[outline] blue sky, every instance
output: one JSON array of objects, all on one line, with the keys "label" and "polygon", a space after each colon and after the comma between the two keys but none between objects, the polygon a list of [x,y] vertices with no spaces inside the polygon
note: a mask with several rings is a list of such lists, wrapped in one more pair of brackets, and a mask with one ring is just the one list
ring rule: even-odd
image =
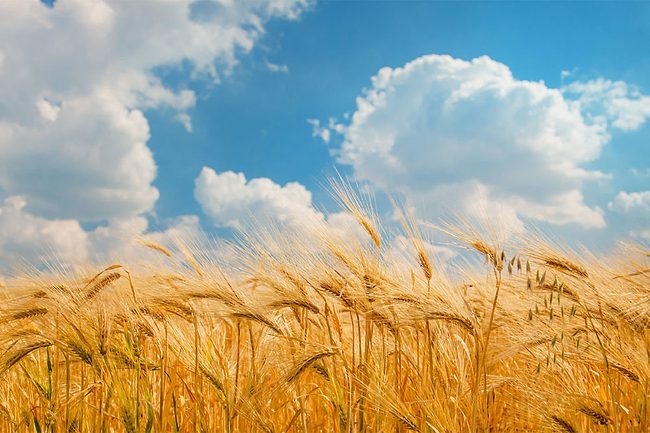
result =
[{"label": "blue sky", "polygon": [[[85,258],[116,249],[128,235],[146,234],[163,239],[175,230],[205,230],[225,236],[252,214],[267,214],[289,224],[311,217],[328,221],[319,211],[334,206],[322,184],[337,171],[368,185],[380,196],[397,193],[413,206],[421,218],[435,220],[453,210],[516,227],[525,222],[579,242],[605,247],[617,238],[650,239],[650,153],[648,149],[650,103],[650,6],[644,2],[488,2],[247,0],[242,2],[184,0],[171,7],[155,1],[135,3],[103,0],[59,0],[50,5],[10,0],[0,6],[1,15],[8,20],[0,32],[0,92],[6,102],[0,106],[0,167],[0,198],[5,204],[0,209],[0,259],[9,262],[16,254],[30,257],[43,237],[56,253],[73,256],[82,244]],[[450,98],[463,88],[465,92],[450,112]],[[119,169],[110,172],[101,161],[113,160]],[[513,154],[520,162],[505,162]]]},{"label": "blue sky", "polygon": [[[534,81],[543,80],[550,87],[561,87],[561,71],[573,71],[576,76],[586,79],[601,77],[633,83],[641,89],[650,88],[650,50],[643,45],[644,35],[650,37],[650,11],[646,4],[582,3],[505,2],[482,3],[430,2],[321,2],[298,22],[274,21],[268,24],[267,34],[256,50],[241,63],[237,72],[222,85],[211,90],[205,100],[199,102],[193,114],[195,129],[189,138],[182,128],[170,126],[165,116],[152,121],[153,137],[151,147],[159,150],[161,172],[156,183],[164,193],[158,204],[159,215],[173,217],[181,209],[200,210],[189,192],[195,173],[204,165],[246,173],[250,177],[269,177],[281,184],[297,180],[313,192],[316,202],[330,204],[328,193],[320,188],[323,178],[332,175],[334,164],[324,144],[312,137],[306,118],[325,119],[355,110],[354,99],[369,82],[369,78],[383,66],[399,66],[422,55],[438,53],[465,59],[486,55],[509,66],[517,78]],[[618,174],[606,191],[611,195],[627,185],[643,187],[643,180],[630,175],[629,168],[650,165],[647,149],[648,128],[632,133],[618,134],[595,166]],[[177,183],[176,155],[171,154],[169,170],[164,168],[164,152],[182,141],[196,147],[183,156],[184,187]],[[273,73],[264,66],[267,61],[288,66],[289,73]],[[161,132],[160,148],[155,135],[157,127]],[[347,174],[351,172],[344,166],[338,169]]]},{"label": "blue sky", "polygon": [[[650,8],[644,3],[617,4],[613,2],[578,3],[508,2],[477,3],[398,1],[365,2],[338,1],[319,3],[298,22],[274,21],[267,26],[267,34],[252,54],[243,60],[235,74],[223,84],[208,91],[193,112],[195,132],[189,135],[177,125],[169,125],[168,118],[151,113],[153,136],[151,147],[160,153],[159,163],[162,167],[165,150],[175,148],[177,141],[196,148],[187,157],[189,180],[205,164],[224,170],[244,171],[252,177],[267,176],[282,184],[297,179],[316,192],[322,176],[330,174],[333,163],[325,147],[312,138],[307,118],[326,118],[355,110],[354,99],[369,82],[369,78],[383,66],[399,66],[422,55],[438,53],[465,59],[486,55],[509,66],[517,78],[535,81],[542,80],[552,87],[561,86],[561,70],[575,70],[577,75],[588,79],[602,76],[614,80],[626,80],[644,89],[650,87],[650,51],[643,42],[650,39]],[[625,145],[600,162],[610,169],[626,168],[641,156],[647,132],[618,137]],[[179,206],[195,206],[186,188],[177,194],[179,202],[167,205],[163,197],[159,203],[160,212],[168,216],[177,215]],[[157,184],[169,191],[173,190],[176,170],[171,165],[169,170],[162,169]],[[272,73],[265,66],[266,61],[289,66],[289,73]],[[171,178],[165,183],[165,173]],[[627,152],[628,145],[636,147]],[[160,131],[160,140],[155,136]]]}]

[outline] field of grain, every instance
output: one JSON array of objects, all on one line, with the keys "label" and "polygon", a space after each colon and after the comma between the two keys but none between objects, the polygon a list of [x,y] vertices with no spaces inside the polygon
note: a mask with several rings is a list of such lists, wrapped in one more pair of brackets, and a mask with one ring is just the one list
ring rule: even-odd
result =
[{"label": "field of grain", "polygon": [[349,194],[340,201],[353,214],[363,231],[363,238],[322,227],[307,234],[252,233],[236,248],[237,258],[229,268],[213,262],[209,255],[190,247],[146,244],[160,256],[160,264],[152,268],[116,263],[102,269],[55,274],[51,272],[17,275],[6,280],[0,290],[0,431],[5,432],[503,432],[530,431],[589,432],[648,432],[650,289],[649,251],[630,245],[605,258],[562,251],[535,237],[500,245],[474,230],[446,228],[450,239],[467,249],[467,259],[445,268],[428,255],[416,222],[403,218],[404,235],[411,241],[412,262],[395,258],[384,245],[385,234],[376,217]]}]

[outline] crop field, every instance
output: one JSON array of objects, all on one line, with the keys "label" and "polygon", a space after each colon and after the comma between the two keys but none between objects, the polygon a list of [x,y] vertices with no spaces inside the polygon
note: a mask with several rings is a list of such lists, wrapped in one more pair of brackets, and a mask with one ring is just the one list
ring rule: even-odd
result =
[{"label": "crop field", "polygon": [[445,232],[458,246],[466,248],[466,258],[445,267],[428,253],[418,225],[410,216],[402,217],[403,235],[410,240],[411,260],[399,259],[384,246],[385,234],[376,216],[353,195],[343,193],[340,203],[357,219],[362,235],[346,234],[323,226],[304,234],[259,230],[238,243],[232,265],[223,266],[189,244],[167,246],[144,242],[160,259],[154,267],[115,262],[104,268],[16,275],[2,282],[0,312],[0,431],[5,432],[488,432],[548,431],[569,432],[645,432],[650,428],[648,405],[650,305],[649,251],[630,244],[607,256],[564,250],[530,234],[519,241],[500,244],[478,229],[446,227]]}]

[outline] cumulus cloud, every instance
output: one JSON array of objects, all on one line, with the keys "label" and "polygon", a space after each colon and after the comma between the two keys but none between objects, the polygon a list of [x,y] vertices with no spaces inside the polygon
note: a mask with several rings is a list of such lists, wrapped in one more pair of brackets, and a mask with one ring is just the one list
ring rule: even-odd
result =
[{"label": "cumulus cloud", "polygon": [[632,227],[628,234],[633,238],[650,241],[650,208],[650,191],[644,191],[632,192],[620,191],[608,205],[609,210],[625,217],[627,221],[627,225]]},{"label": "cumulus cloud", "polygon": [[631,131],[640,128],[650,117],[650,96],[644,95],[636,88],[623,81],[613,81],[600,78],[584,82],[576,81],[563,87],[563,92],[568,96],[577,98],[582,110],[593,116],[599,116],[610,122],[612,127],[626,131]]},{"label": "cumulus cloud", "polygon": [[351,213],[346,211],[340,211],[327,214],[326,217],[326,221],[329,228],[334,234],[342,238],[350,238],[358,240],[366,241],[370,240],[368,233]]},{"label": "cumulus cloud", "polygon": [[90,258],[95,261],[102,262],[109,260],[117,260],[131,265],[152,260],[159,258],[158,253],[144,248],[140,241],[145,240],[150,241],[173,248],[180,241],[202,240],[204,235],[201,229],[198,216],[192,215],[182,215],[165,223],[163,228],[159,230],[150,230],[147,218],[141,217],[111,221],[108,225],[97,228],[88,234],[88,247]]},{"label": "cumulus cloud", "polygon": [[56,120],[37,120],[29,125],[14,124],[0,141],[0,185],[7,194],[18,194],[24,197],[31,212],[50,218],[74,218],[84,220],[112,219],[132,216],[151,210],[158,197],[158,190],[151,184],[156,174],[156,166],[151,152],[146,144],[149,138],[148,122],[140,110],[128,109],[110,91],[97,94],[68,97],[58,111]]},{"label": "cumulus cloud", "polygon": [[198,217],[193,215],[184,215],[167,222],[161,230],[149,230],[147,219],[142,217],[115,220],[89,231],[84,230],[78,221],[73,219],[47,219],[32,214],[25,209],[26,202],[22,197],[12,196],[4,199],[0,207],[0,271],[29,264],[38,265],[46,263],[68,266],[91,263],[104,263],[109,260],[132,264],[155,259],[157,254],[143,247],[138,241],[145,238],[164,245],[174,245],[178,239],[203,239]]},{"label": "cumulus cloud", "polygon": [[216,226],[242,229],[251,220],[261,221],[270,218],[280,223],[296,227],[323,220],[323,214],[315,210],[312,206],[312,193],[299,183],[291,182],[283,186],[279,185],[268,178],[258,178],[247,180],[244,174],[230,171],[219,173],[208,167],[203,167],[199,175],[195,180],[194,196],[201,206],[203,211]]},{"label": "cumulus cloud", "polygon": [[442,55],[428,55],[416,59],[399,68],[384,67],[372,78],[371,85],[356,100],[356,110],[344,128],[334,123],[344,140],[336,153],[338,162],[351,166],[357,179],[367,180],[387,191],[403,193],[420,208],[430,211],[457,210],[503,220],[505,226],[521,226],[521,217],[558,224],[576,223],[586,227],[603,227],[605,223],[602,209],[585,203],[582,191],[585,182],[607,178],[606,174],[585,168],[585,164],[598,158],[602,148],[610,139],[606,120],[597,117],[586,118],[580,102],[565,98],[561,90],[548,87],[543,83],[515,79],[507,66],[484,56],[468,61]]},{"label": "cumulus cloud", "polygon": [[219,173],[208,167],[204,167],[195,181],[194,196],[201,206],[203,211],[215,226],[240,230],[257,223],[273,223],[280,229],[323,229],[330,230],[332,234],[346,238],[350,237],[361,240],[368,240],[368,235],[352,214],[346,211],[324,213],[314,208],[311,193],[306,187],[297,182],[290,182],[283,186],[267,178],[247,179],[244,174],[230,171]]},{"label": "cumulus cloud", "polygon": [[26,211],[24,199],[18,196],[12,196],[4,199],[0,206],[0,262],[4,262],[6,266],[20,266],[24,260],[46,260],[55,256],[63,262],[77,262],[87,259],[87,248],[88,236],[77,220],[51,220],[35,216]]},{"label": "cumulus cloud", "polygon": [[294,20],[311,5],[309,0],[196,0],[129,2],[98,0],[57,0],[51,8],[36,0],[0,2],[0,198],[20,195],[22,204],[19,211],[35,218],[32,222],[43,227],[65,221],[69,230],[79,221],[134,221],[153,209],[160,192],[153,186],[157,166],[148,145],[150,131],[145,110],[166,108],[191,132],[190,111],[197,98],[192,90],[167,86],[159,73],[175,68],[189,70],[192,77],[216,81],[231,72],[240,54],[249,52],[264,31],[264,23],[275,16]]},{"label": "cumulus cloud", "polygon": [[609,209],[622,213],[629,214],[634,213],[646,215],[650,218],[650,191],[630,192],[620,191],[613,200],[608,205]]}]

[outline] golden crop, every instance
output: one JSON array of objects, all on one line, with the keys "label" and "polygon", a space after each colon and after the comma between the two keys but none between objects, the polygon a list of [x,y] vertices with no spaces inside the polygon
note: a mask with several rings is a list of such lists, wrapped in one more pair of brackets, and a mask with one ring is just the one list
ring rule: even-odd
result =
[{"label": "golden crop", "polygon": [[534,237],[508,248],[468,230],[446,229],[451,236],[484,260],[481,268],[467,264],[447,271],[426,250],[418,226],[411,217],[402,217],[405,233],[412,243],[413,260],[409,266],[388,251],[377,219],[351,192],[341,188],[341,203],[366,232],[366,240],[322,227],[308,234],[258,233],[238,247],[236,263],[226,269],[190,248],[171,249],[149,242],[146,246],[159,252],[164,265],[139,269],[121,263],[99,271],[66,275],[13,276],[0,291],[0,432],[9,432],[471,432],[559,431],[564,432],[648,432],[650,296],[649,253],[630,246],[616,257],[606,259],[560,252]]}]

